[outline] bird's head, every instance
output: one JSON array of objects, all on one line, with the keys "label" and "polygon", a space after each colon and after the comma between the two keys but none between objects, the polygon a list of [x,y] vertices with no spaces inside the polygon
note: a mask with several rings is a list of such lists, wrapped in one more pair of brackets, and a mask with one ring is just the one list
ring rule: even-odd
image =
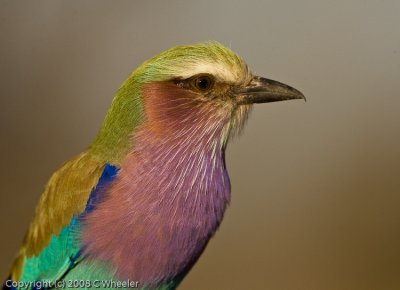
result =
[{"label": "bird's head", "polygon": [[132,123],[131,129],[142,123],[147,123],[147,128],[161,137],[170,136],[180,136],[191,133],[199,135],[203,132],[214,133],[215,137],[221,140],[224,147],[230,136],[241,129],[253,104],[304,98],[303,94],[291,87],[276,81],[252,75],[246,64],[238,55],[228,48],[216,42],[210,42],[200,44],[174,47],[161,53],[145,62],[137,68],[119,90],[112,107],[108,114],[104,127],[109,123],[115,122],[114,130],[120,130],[117,126],[118,120]]}]

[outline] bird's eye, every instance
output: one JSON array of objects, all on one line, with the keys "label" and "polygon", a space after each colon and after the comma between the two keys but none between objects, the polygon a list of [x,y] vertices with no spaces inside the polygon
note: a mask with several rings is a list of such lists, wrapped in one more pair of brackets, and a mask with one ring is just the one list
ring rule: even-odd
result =
[{"label": "bird's eye", "polygon": [[197,89],[201,91],[207,91],[211,89],[213,85],[213,80],[211,76],[207,75],[202,75],[195,77],[193,80],[193,86]]}]

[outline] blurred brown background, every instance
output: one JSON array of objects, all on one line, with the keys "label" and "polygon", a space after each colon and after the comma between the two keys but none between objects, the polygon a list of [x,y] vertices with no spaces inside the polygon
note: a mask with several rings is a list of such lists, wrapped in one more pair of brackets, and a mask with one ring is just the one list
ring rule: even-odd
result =
[{"label": "blurred brown background", "polygon": [[309,98],[307,103],[295,101],[261,105],[255,108],[243,136],[230,145],[227,157],[233,188],[232,202],[221,228],[194,269],[184,281],[180,289],[363,290],[400,290],[400,1],[195,1],[27,1],[2,0],[0,4],[0,149],[1,207],[0,276],[4,278],[33,213],[36,202],[48,177],[62,162],[84,149],[94,137],[116,90],[133,69],[146,59],[171,46],[215,39],[229,46],[243,57],[255,73],[285,82],[301,90]]}]

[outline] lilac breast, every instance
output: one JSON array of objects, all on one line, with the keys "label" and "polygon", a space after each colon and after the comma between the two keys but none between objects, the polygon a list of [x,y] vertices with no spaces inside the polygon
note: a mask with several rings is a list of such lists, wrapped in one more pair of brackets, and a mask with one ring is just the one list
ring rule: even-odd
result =
[{"label": "lilac breast", "polygon": [[224,123],[218,119],[211,119],[201,127],[182,122],[173,130],[174,134],[161,135],[151,126],[143,125],[134,137],[135,149],[128,155],[115,180],[103,193],[106,198],[86,217],[84,233],[82,237],[86,254],[90,259],[104,261],[113,266],[119,278],[139,281],[141,285],[154,286],[161,282],[169,281],[188,270],[198,258],[221,221],[230,197],[230,181],[225,167],[223,142],[221,137]]}]

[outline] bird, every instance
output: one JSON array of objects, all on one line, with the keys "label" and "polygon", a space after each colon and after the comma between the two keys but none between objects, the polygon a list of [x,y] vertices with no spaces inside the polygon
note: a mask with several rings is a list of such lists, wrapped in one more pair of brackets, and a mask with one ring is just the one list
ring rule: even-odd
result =
[{"label": "bird", "polygon": [[219,227],[230,200],[231,186],[225,160],[225,151],[230,140],[241,132],[254,104],[306,98],[301,92],[285,84],[253,74],[240,56],[219,42],[211,41],[202,43],[175,46],[149,59],[132,72],[116,93],[102,125],[92,144],[84,151],[65,163],[51,176],[40,198],[33,218],[3,289],[22,289],[57,288],[61,285],[78,289],[101,288],[176,289],[196,262]]}]

